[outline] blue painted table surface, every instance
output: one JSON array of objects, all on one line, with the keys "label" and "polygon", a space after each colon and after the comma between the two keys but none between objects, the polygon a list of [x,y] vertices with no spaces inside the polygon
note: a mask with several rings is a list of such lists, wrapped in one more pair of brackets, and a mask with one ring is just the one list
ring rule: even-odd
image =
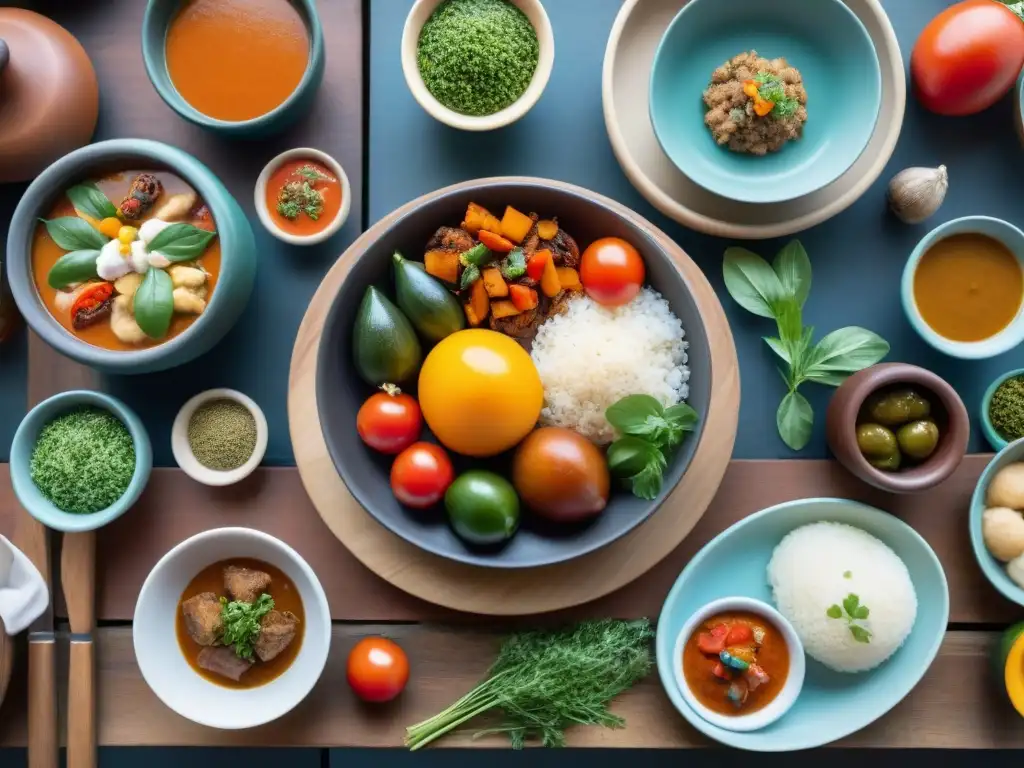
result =
[{"label": "blue painted table surface", "polygon": [[[809,446],[798,454],[789,450],[776,435],[775,410],[786,391],[775,369],[777,361],[760,338],[776,333],[773,322],[744,313],[727,295],[721,276],[721,254],[732,241],[709,237],[684,228],[656,212],[631,185],[615,160],[604,125],[601,96],[601,69],[608,33],[621,4],[618,0],[547,0],[556,42],[555,66],[547,89],[538,104],[520,122],[499,131],[477,134],[455,131],[431,119],[414,100],[404,82],[399,57],[402,23],[412,0],[371,0],[370,51],[369,216],[371,223],[417,195],[469,178],[515,174],[549,177],[581,185],[622,202],[648,218],[677,241],[708,275],[726,310],[737,344],[742,384],[740,423],[734,454],[737,459],[825,457],[824,412],[832,390],[815,384],[802,387],[815,409],[815,430]],[[816,338],[840,326],[861,325],[882,334],[891,344],[890,360],[908,361],[933,370],[955,386],[975,420],[983,390],[1000,372],[1024,366],[1024,347],[981,363],[958,361],[935,352],[918,337],[905,318],[898,294],[905,260],[923,234],[944,221],[969,214],[986,214],[1024,226],[1024,212],[1016,195],[1023,190],[1024,151],[1014,131],[1013,102],[1009,97],[980,115],[966,118],[943,118],[926,112],[910,96],[899,146],[881,177],[856,204],[826,223],[799,234],[813,264],[813,286],[804,312],[805,322],[818,328]],[[947,165],[951,185],[944,205],[930,221],[914,227],[900,223],[886,211],[885,188],[890,177],[907,166],[940,166]],[[921,29],[952,0],[881,0],[895,28],[906,64]],[[744,244],[769,259],[789,238]],[[976,423],[970,451],[988,451]]]}]

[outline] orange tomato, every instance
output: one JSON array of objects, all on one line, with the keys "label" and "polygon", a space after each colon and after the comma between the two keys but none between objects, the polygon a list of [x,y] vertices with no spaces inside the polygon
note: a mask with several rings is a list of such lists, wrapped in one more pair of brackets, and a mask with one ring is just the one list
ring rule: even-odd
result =
[{"label": "orange tomato", "polygon": [[365,701],[378,703],[392,700],[404,689],[409,677],[409,664],[406,655],[400,646],[387,638],[379,637],[366,637],[359,641],[350,652],[347,662],[347,679],[350,686],[359,698]]},{"label": "orange tomato", "polygon": [[451,334],[435,346],[427,356],[420,371],[418,386],[419,403],[425,421],[438,440],[451,451],[468,456],[481,457],[493,456],[513,447],[531,431],[538,420],[543,402],[543,391],[540,377],[528,353],[514,340],[500,333],[484,329],[467,329]]},{"label": "orange tomato", "polygon": [[639,294],[645,278],[645,268],[643,260],[635,247],[621,238],[610,237],[597,240],[590,244],[582,255],[580,269],[580,278],[587,295],[600,304],[607,306],[618,306],[628,303]]}]

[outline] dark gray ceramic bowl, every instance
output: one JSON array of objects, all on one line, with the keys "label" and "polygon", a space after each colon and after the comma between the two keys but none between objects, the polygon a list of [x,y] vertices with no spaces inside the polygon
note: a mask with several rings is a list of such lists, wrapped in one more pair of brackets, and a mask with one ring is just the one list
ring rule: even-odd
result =
[{"label": "dark gray ceramic bowl", "polygon": [[[382,236],[355,260],[326,317],[317,358],[316,395],[324,438],[336,469],[356,499],[382,525],[414,545],[442,557],[479,566],[498,568],[523,568],[547,565],[576,558],[606,545],[629,532],[653,514],[682,478],[701,440],[711,401],[711,358],[707,335],[696,303],[675,264],[650,235],[642,219],[629,221],[585,190],[536,179],[496,180],[428,196],[408,213],[393,221]],[[469,548],[448,526],[443,506],[423,512],[405,508],[396,501],[389,487],[390,457],[377,454],[362,443],[356,431],[356,412],[373,390],[357,376],[352,361],[352,329],[359,304],[368,285],[375,284],[393,298],[390,255],[398,249],[411,259],[421,260],[425,243],[439,226],[459,223],[470,200],[499,213],[507,205],[556,217],[582,248],[601,236],[618,236],[634,244],[645,260],[648,284],[662,294],[683,324],[689,344],[690,404],[701,417],[697,431],[688,437],[667,470],[661,495],[650,502],[616,490],[602,515],[585,525],[554,527],[536,520],[525,510],[520,530],[508,544],[497,550]],[[472,467],[489,468],[509,477],[511,452],[485,461],[452,455],[457,473]],[[435,441],[426,430],[423,439]]]},{"label": "dark gray ceramic bowl", "polygon": [[[175,147],[153,141],[137,139],[118,139],[88,145],[65,156],[48,167],[27,189],[14,212],[7,240],[7,269],[12,293],[21,313],[32,330],[61,353],[83,364],[111,373],[132,374],[163,370],[185,363],[207,351],[227,333],[246,306],[254,283],[256,264],[255,242],[251,227],[243,210],[215,175],[197,159]],[[33,280],[31,265],[31,243],[39,218],[46,216],[60,194],[71,185],[100,174],[134,168],[170,169],[186,181],[199,193],[212,212],[221,246],[221,271],[206,310],[181,334],[161,344],[136,351],[112,351],[93,346],[79,339],[64,329],[45,307]]]}]

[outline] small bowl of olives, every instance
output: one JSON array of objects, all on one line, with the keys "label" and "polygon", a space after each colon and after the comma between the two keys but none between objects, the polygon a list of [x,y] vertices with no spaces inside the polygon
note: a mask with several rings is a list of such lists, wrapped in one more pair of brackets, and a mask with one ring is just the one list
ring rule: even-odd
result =
[{"label": "small bowl of olives", "polygon": [[895,493],[918,492],[939,484],[954,472],[966,453],[970,429],[968,413],[961,399],[949,384],[931,371],[905,363],[884,363],[869,367],[849,377],[836,391],[829,405],[826,420],[827,440],[834,455],[852,474],[876,488]]}]

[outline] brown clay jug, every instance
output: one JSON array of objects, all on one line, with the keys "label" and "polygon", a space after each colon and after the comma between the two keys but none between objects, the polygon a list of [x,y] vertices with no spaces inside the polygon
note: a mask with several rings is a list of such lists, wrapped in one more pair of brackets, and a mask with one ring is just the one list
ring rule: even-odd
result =
[{"label": "brown clay jug", "polygon": [[41,14],[18,8],[0,8],[0,183],[26,181],[36,176],[55,160],[90,141],[98,119],[99,91],[95,71],[83,47],[66,29]]}]

